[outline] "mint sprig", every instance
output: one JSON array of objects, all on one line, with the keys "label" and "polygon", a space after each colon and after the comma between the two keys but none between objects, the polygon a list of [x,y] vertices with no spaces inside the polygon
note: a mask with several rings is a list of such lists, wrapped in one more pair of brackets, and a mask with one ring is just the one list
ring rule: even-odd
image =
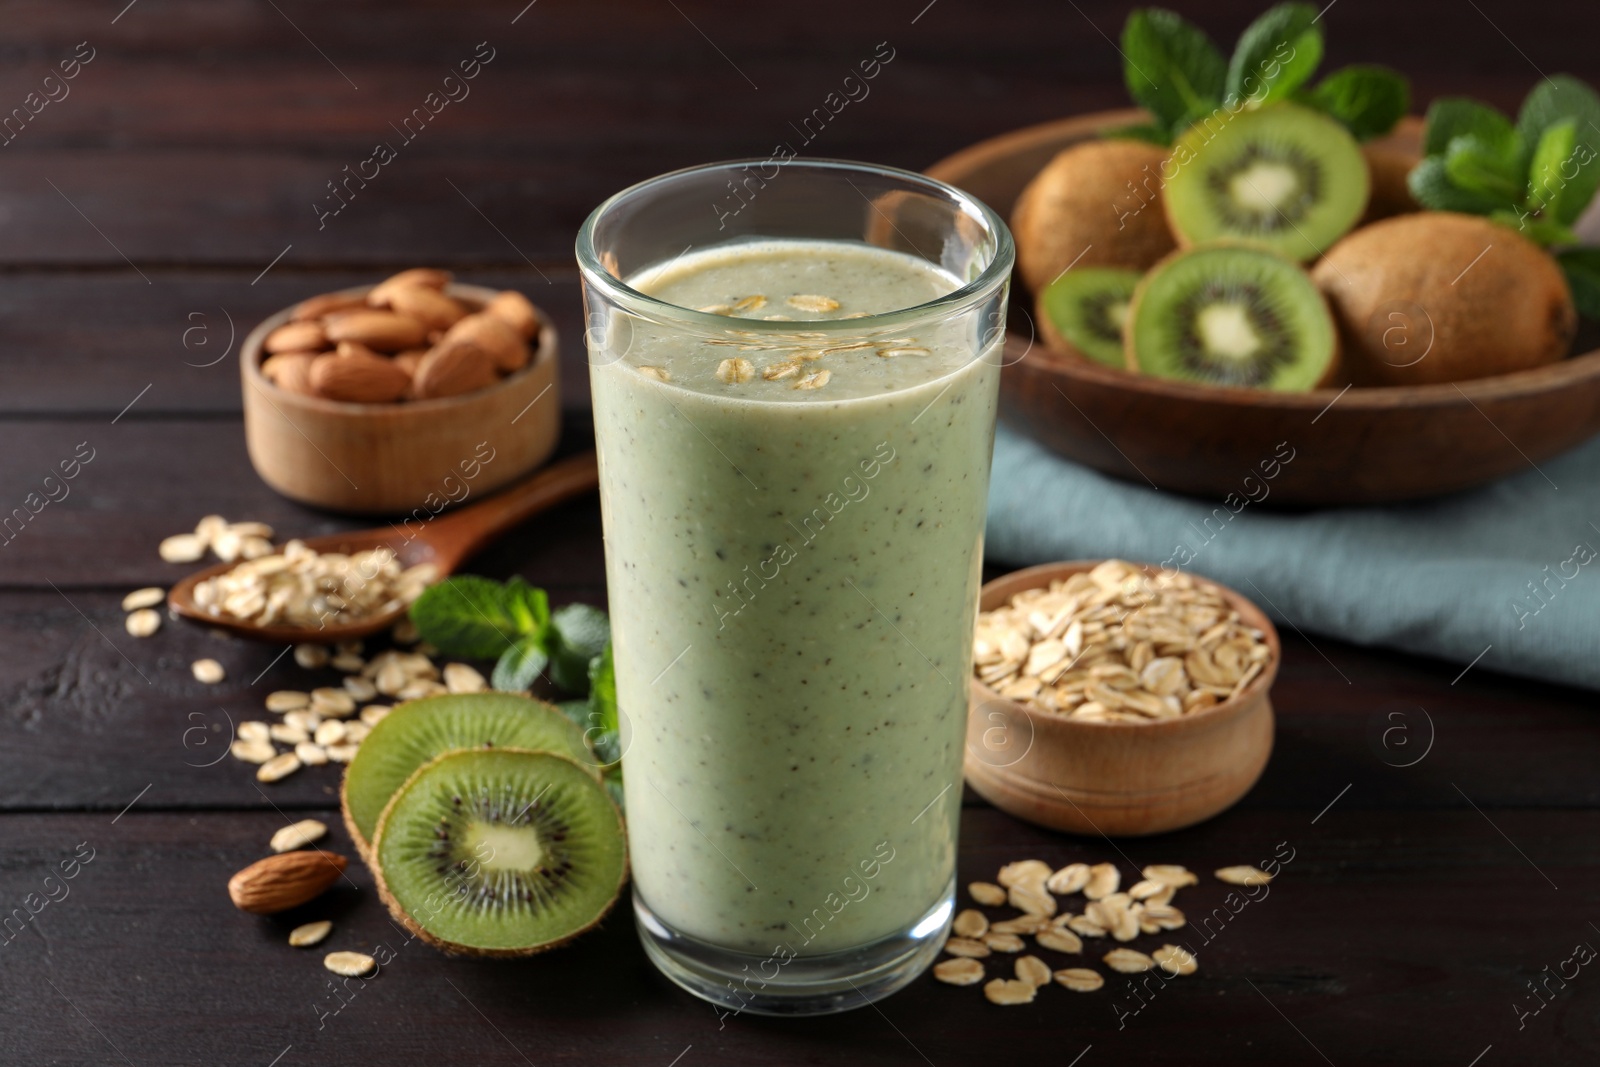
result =
[{"label": "mint sprig", "polygon": [[[1600,97],[1584,83],[1566,74],[1542,81],[1526,98],[1515,122],[1491,106],[1466,98],[1442,98],[1429,108],[1423,147],[1425,157],[1407,180],[1414,198],[1426,208],[1484,215],[1517,230],[1544,247],[1575,245],[1571,227],[1600,188]],[[1574,274],[1589,269],[1570,257],[1562,260],[1575,291],[1585,282]]]},{"label": "mint sprig", "polygon": [[589,691],[590,662],[599,656],[610,635],[605,613],[587,605],[568,605],[552,614],[546,593],[516,576],[504,583],[477,576],[461,574],[430,586],[412,605],[409,613],[422,638],[449,656],[497,660],[490,684],[504,691],[526,690],[549,667],[552,681],[563,690],[583,695]]},{"label": "mint sprig", "polygon": [[1242,33],[1228,61],[1204,32],[1175,13],[1158,7],[1132,11],[1121,34],[1125,80],[1132,98],[1151,113],[1150,123],[1108,131],[1105,135],[1169,144],[1189,127],[1219,113],[1231,114],[1286,99],[1323,112],[1345,125],[1360,140],[1387,134],[1409,109],[1409,85],[1401,75],[1386,68],[1367,64],[1343,68],[1308,88],[1325,50],[1317,6],[1304,3],[1281,3],[1267,10]]}]

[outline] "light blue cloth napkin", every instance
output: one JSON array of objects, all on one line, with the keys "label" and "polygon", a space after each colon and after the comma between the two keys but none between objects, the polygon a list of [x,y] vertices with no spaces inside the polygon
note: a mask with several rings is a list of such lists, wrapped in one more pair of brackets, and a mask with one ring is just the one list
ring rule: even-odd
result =
[{"label": "light blue cloth napkin", "polygon": [[1113,557],[1172,566],[1219,581],[1250,598],[1285,628],[1439,657],[1458,664],[1600,689],[1600,439],[1481,489],[1426,502],[1284,514],[1249,505],[1233,515],[1227,507],[1123,482],[1066,460],[1002,426],[996,440],[986,547],[989,562],[1022,565],[1068,559]]}]

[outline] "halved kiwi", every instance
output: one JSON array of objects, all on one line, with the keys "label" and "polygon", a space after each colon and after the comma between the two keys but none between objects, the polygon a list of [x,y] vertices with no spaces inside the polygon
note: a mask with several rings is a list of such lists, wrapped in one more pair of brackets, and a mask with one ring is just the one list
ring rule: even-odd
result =
[{"label": "halved kiwi", "polygon": [[495,747],[442,754],[418,768],[386,804],[378,823],[372,851],[372,868],[379,893],[396,920],[428,942],[452,953],[488,956],[526,956],[561,945],[599,922],[616,900],[628,873],[622,818],[601,784],[583,768],[561,755]]},{"label": "halved kiwi", "polygon": [[1220,245],[1182,251],[1157,264],[1141,282],[1134,295],[1126,334],[1128,367],[1153,376],[1221,385],[1255,387],[1279,391],[1307,391],[1332,376],[1338,351],[1337,332],[1324,297],[1298,265],[1274,253],[1245,246]]},{"label": "halved kiwi", "polygon": [[1340,123],[1322,114],[1291,104],[1278,104],[1230,116],[1226,109],[1192,126],[1174,144],[1163,198],[1169,222],[1183,247],[1219,239],[1234,239],[1265,247],[1299,261],[1312,260],[1350,229],[1361,216],[1369,197],[1370,173],[1358,143]]},{"label": "halved kiwi", "polygon": [[1039,328],[1049,347],[1064,354],[1080,356],[1108,366],[1125,368],[1123,330],[1132,296],[1141,276],[1137,270],[1089,267],[1069,269],[1040,292],[1037,304]]},{"label": "halved kiwi", "polygon": [[548,704],[517,694],[494,692],[432,696],[401,704],[372,728],[346,769],[341,790],[341,804],[347,829],[365,857],[381,812],[393,794],[419,766],[443,752],[482,747],[511,747],[556,752],[588,766],[597,777],[600,769],[588,746],[580,727]]}]

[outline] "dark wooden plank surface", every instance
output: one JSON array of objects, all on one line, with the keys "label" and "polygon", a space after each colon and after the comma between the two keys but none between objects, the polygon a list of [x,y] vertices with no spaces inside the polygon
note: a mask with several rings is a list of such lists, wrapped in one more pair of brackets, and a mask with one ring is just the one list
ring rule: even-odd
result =
[{"label": "dark wooden plank surface", "polygon": [[[1119,982],[1090,997],[1051,988],[1033,1007],[1004,1010],[925,978],[876,1009],[815,1021],[727,1020],[668,984],[645,961],[624,912],[575,947],[523,964],[452,961],[397,934],[360,869],[316,910],[339,922],[333,947],[389,948],[396,961],[339,1005],[318,957],[281,944],[288,923],[234,913],[222,887],[286,818],[320,813],[336,826],[332,767],[258,789],[247,767],[215,756],[267,690],[314,680],[261,648],[172,623],[143,642],[121,631],[120,594],[182,573],[154,555],[158,540],[212,510],[307,535],[357,524],[280,500],[250,474],[238,421],[237,342],[261,316],[313,292],[364,282],[415,262],[451,265],[468,281],[524,289],[564,334],[564,450],[584,448],[590,437],[572,237],[589,208],[621,185],[680,165],[772,151],[882,41],[895,50],[868,95],[832,119],[806,150],[915,167],[1011,127],[1126,102],[1113,43],[1129,4],[945,0],[779,7],[693,2],[357,2],[144,0],[8,5],[0,68],[0,115],[86,39],[96,57],[0,156],[0,509],[15,507],[82,441],[96,451],[70,491],[0,547],[0,921],[84,842],[95,857],[17,937],[0,935],[0,1064],[628,1063],[632,1064],[963,1063],[1590,1064],[1600,1058],[1600,978],[1587,966],[1538,1012],[1526,984],[1600,938],[1600,781],[1594,695],[1334,642],[1286,634],[1275,759],[1239,807],[1200,828],[1117,845],[1039,831],[966,798],[961,861],[963,882],[1023,856],[1216,866],[1263,859],[1285,840],[1297,856],[1282,879],[1202,947],[1202,975],[1171,984],[1142,1010]],[[1507,0],[1340,1],[1328,11],[1329,64],[1376,60],[1411,72],[1420,105],[1439,93],[1468,93],[1511,108],[1543,70],[1600,78],[1591,44],[1600,14],[1571,7],[1538,12]],[[474,562],[483,574],[521,574],[562,601],[604,602],[598,508],[588,499],[528,523]],[[496,50],[466,99],[449,106],[321,230],[312,204],[483,40]],[[1261,5],[1196,0],[1173,5],[1229,40]],[[230,681],[212,689],[190,681],[186,664],[205,653],[226,663]],[[1195,916],[1222,899],[1210,881],[1180,901]]]}]

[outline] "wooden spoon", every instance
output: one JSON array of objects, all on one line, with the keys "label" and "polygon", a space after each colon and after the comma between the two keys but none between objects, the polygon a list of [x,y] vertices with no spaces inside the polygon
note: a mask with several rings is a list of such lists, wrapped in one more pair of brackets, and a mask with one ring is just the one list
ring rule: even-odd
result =
[{"label": "wooden spoon", "polygon": [[[394,550],[402,567],[432,562],[440,579],[452,573],[462,562],[504,532],[537,513],[597,487],[597,456],[588,452],[553,464],[530,478],[477,503],[407,528],[399,525],[307,539],[304,544],[319,552],[352,553],[386,546]],[[313,628],[284,625],[259,626],[230,616],[210,614],[194,602],[195,585],[236,567],[240,561],[221,563],[189,575],[169,590],[168,607],[178,615],[227,630],[247,638],[280,643],[312,642],[326,644],[365,637],[389,627],[402,615],[404,607],[346,622],[331,620]]]}]

